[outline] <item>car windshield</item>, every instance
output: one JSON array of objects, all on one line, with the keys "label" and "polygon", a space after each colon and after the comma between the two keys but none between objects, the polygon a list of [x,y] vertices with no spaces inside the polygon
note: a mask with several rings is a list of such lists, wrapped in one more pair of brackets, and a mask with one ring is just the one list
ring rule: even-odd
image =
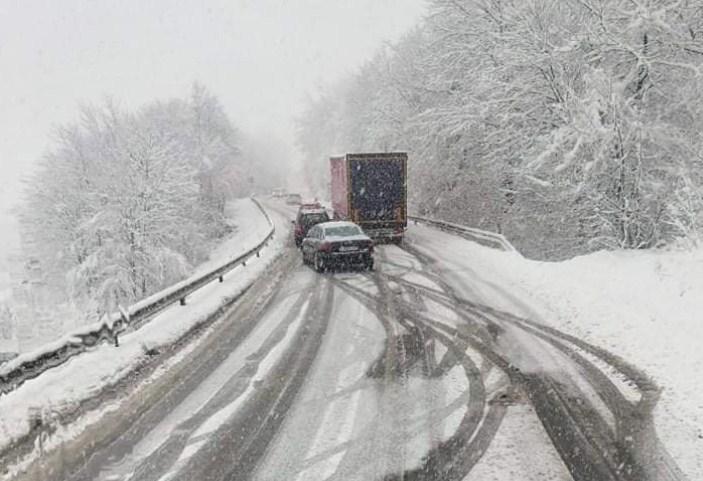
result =
[{"label": "car windshield", "polygon": [[330,227],[325,228],[325,235],[328,237],[345,237],[354,236],[362,234],[362,232],[359,227],[351,225],[342,226]]}]

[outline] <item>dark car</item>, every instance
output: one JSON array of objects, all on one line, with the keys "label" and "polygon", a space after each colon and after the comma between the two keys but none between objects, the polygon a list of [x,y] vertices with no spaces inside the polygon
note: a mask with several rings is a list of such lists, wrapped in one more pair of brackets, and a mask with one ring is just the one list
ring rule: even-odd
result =
[{"label": "dark car", "polygon": [[294,193],[289,193],[286,198],[286,204],[289,205],[298,205],[302,204],[302,198],[300,194]]},{"label": "dark car", "polygon": [[317,207],[308,207],[299,209],[298,214],[295,221],[293,221],[295,226],[294,231],[294,238],[296,247],[300,247],[301,243],[308,232],[314,225],[331,220],[330,219],[326,210],[318,205]]},{"label": "dark car", "polygon": [[373,269],[373,242],[362,230],[358,225],[350,222],[324,222],[311,228],[302,243],[302,254],[304,263],[313,265],[316,271],[321,272],[330,268],[341,266],[359,266],[370,270]]},{"label": "dark car", "polygon": [[310,209],[321,209],[324,207],[318,202],[320,201],[315,201],[311,202],[305,202],[301,204],[300,203],[299,210]]}]

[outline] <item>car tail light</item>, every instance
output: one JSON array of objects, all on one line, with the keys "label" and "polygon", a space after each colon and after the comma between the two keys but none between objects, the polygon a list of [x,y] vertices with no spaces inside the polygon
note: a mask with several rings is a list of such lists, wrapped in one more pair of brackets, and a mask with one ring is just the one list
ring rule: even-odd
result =
[{"label": "car tail light", "polygon": [[319,251],[326,252],[331,252],[332,248],[332,244],[329,242],[325,241],[319,245]]}]

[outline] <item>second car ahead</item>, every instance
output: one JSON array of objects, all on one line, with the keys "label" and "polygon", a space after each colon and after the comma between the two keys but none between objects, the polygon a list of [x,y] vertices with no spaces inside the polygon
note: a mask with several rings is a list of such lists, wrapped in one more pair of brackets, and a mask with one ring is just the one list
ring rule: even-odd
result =
[{"label": "second car ahead", "polygon": [[304,238],[312,227],[317,224],[329,221],[330,219],[325,209],[318,204],[303,204],[299,210],[295,221],[293,221],[294,226],[294,239],[296,247],[300,247]]},{"label": "second car ahead", "polygon": [[373,269],[373,241],[356,224],[349,222],[325,222],[314,226],[308,232],[302,243],[302,254],[304,263],[313,265],[316,271],[321,272],[334,267],[345,266],[356,266],[368,269]]},{"label": "second car ahead", "polygon": [[289,205],[298,205],[302,204],[302,198],[300,194],[294,193],[289,193],[286,197],[286,204]]}]

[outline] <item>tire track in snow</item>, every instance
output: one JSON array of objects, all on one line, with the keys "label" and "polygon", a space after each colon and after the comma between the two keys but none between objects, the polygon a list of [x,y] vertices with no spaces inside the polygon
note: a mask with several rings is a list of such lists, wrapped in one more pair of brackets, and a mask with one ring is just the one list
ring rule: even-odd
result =
[{"label": "tire track in snow", "polygon": [[[385,316],[380,319],[387,331],[387,345],[384,356],[370,370],[370,375],[378,377],[391,375],[407,381],[407,374],[412,365],[407,358],[407,352],[412,351],[414,360],[420,363],[424,374],[436,373],[435,368],[430,366],[428,359],[436,355],[429,348],[428,338],[441,343],[463,369],[470,383],[469,398],[466,403],[466,411],[453,435],[443,442],[438,442],[432,431],[438,423],[431,421],[427,427],[430,448],[418,467],[388,473],[387,467],[374,471],[374,475],[384,475],[385,480],[462,480],[478,460],[494,436],[506,410],[506,406],[496,403],[488,404],[486,389],[483,384],[483,376],[488,370],[478,368],[466,353],[466,344],[429,327],[415,316],[414,311],[423,311],[424,297],[417,291],[406,289],[402,290],[412,299],[412,305],[402,300],[402,296],[389,287],[390,283],[400,286],[403,273],[411,272],[412,268],[398,264],[403,270],[399,275],[386,275],[382,270],[372,275],[380,295],[374,296],[363,290],[345,283],[339,283],[342,288],[372,309],[380,304],[386,307],[376,308],[376,312],[392,312],[391,318]],[[399,346],[403,346],[406,356],[399,355]],[[382,256],[382,266],[387,264]]]},{"label": "tire track in snow", "polygon": [[212,441],[193,458],[187,470],[179,473],[175,479],[190,480],[244,480],[249,479],[284,419],[298,392],[317,353],[326,329],[333,300],[333,291],[325,280],[317,278],[309,294],[309,302],[300,314],[302,324],[279,357],[256,385],[252,396],[241,407],[234,419],[221,427]]},{"label": "tire track in snow", "polygon": [[[281,280],[289,275],[295,263],[291,259],[280,258],[267,276],[259,280],[241,300],[224,312],[213,328],[190,355],[188,363],[181,362],[175,374],[168,373],[163,379],[172,379],[173,384],[165,385],[160,380],[144,389],[157,390],[156,394],[148,392],[145,397],[154,401],[143,408],[130,409],[130,424],[117,427],[111,441],[97,446],[90,446],[90,454],[77,466],[62,466],[63,471],[57,474],[60,479],[75,481],[106,479],[124,479],[134,468],[130,466],[141,462],[142,454],[134,448],[173,413],[175,407],[182,405],[209,375],[246,341],[251,333],[257,326],[256,319],[269,308],[271,303],[282,287]],[[170,428],[159,436],[167,436]]]},{"label": "tire track in snow", "polygon": [[[439,292],[430,292],[433,298],[448,305],[454,305],[468,322],[477,322],[494,332],[496,338],[512,326],[518,328],[525,334],[546,343],[574,363],[574,368],[609,408],[616,420],[616,433],[612,431],[591,399],[571,383],[565,384],[546,373],[516,373],[514,377],[528,395],[556,448],[576,480],[684,480],[685,476],[671,458],[658,440],[650,413],[658,397],[658,390],[648,377],[629,364],[604,350],[546,326],[469,301],[456,294],[451,286],[442,280],[442,285],[451,295],[443,301]],[[567,342],[601,359],[632,380],[642,392],[642,399],[634,409],[614,384],[600,369]],[[424,265],[434,265],[429,257],[406,245],[404,249],[423,260]],[[441,273],[437,272],[436,277],[441,279]]]},{"label": "tire track in snow", "polygon": [[[208,450],[206,445],[219,437],[218,432],[237,411],[255,395],[256,387],[271,368],[270,363],[275,363],[297,332],[311,298],[311,290],[305,289],[295,298],[283,301],[271,312],[266,312],[267,322],[275,326],[261,339],[248,339],[241,354],[233,353],[233,362],[225,362],[217,369],[234,368],[233,372],[217,393],[212,396],[206,403],[196,410],[194,415],[176,427],[174,434],[146,459],[141,464],[130,479],[142,481],[166,480],[182,476],[181,471],[187,472],[192,460],[200,450]],[[287,313],[278,319],[273,315],[282,310]],[[164,472],[173,473],[167,476]]]}]

